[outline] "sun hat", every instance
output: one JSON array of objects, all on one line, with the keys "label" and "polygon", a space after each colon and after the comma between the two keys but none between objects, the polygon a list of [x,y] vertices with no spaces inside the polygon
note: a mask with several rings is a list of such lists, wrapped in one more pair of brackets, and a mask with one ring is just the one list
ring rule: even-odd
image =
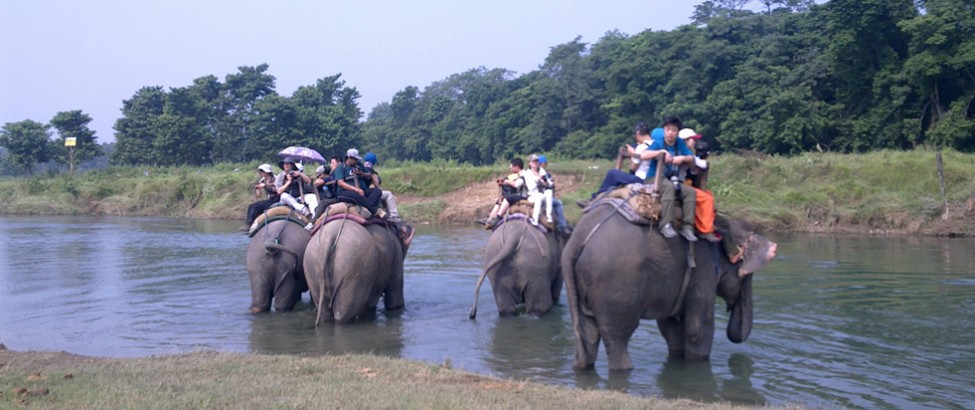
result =
[{"label": "sun hat", "polygon": [[294,168],[297,168],[298,161],[293,157],[287,157],[283,159],[278,163],[279,168],[284,168],[284,164],[286,163],[290,163],[294,165],[293,169]]},{"label": "sun hat", "polygon": [[266,163],[259,165],[257,169],[263,172],[270,173],[274,172],[273,171],[272,166],[269,164]]},{"label": "sun hat", "polygon": [[548,164],[547,159],[545,155],[539,155],[538,158],[539,163],[542,164]]},{"label": "sun hat", "polygon": [[355,148],[349,148],[346,153],[346,157],[352,157],[360,161],[364,160],[363,159],[361,155],[360,157],[359,151]]},{"label": "sun hat", "polygon": [[539,156],[535,154],[531,154],[529,157],[529,162],[532,161],[537,161],[539,160]]},{"label": "sun hat", "polygon": [[680,130],[678,134],[679,138],[684,140],[689,139],[700,139],[704,136],[696,133],[693,129],[689,128],[685,128]]}]

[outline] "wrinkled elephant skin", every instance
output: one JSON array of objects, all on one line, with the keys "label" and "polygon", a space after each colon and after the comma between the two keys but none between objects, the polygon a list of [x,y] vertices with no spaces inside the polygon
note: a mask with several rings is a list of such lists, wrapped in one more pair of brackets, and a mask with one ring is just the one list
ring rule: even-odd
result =
[{"label": "wrinkled elephant skin", "polygon": [[[562,272],[566,285],[576,342],[574,366],[581,369],[593,368],[600,340],[605,346],[611,371],[631,369],[632,363],[628,351],[628,343],[641,319],[655,319],[668,347],[669,354],[692,360],[703,360],[709,358],[714,334],[714,308],[716,296],[722,296],[732,313],[728,326],[728,338],[737,343],[747,340],[752,324],[751,274],[739,275],[743,262],[732,265],[717,244],[700,241],[689,243],[681,238],[666,239],[654,227],[630,224],[610,206],[600,206],[584,215],[566,245],[562,258]],[[745,261],[752,259],[751,269],[761,268],[774,256],[776,245],[759,235],[743,230],[743,224],[731,224],[737,238],[747,238]],[[695,268],[688,270],[688,252],[692,250]]]},{"label": "wrinkled elephant skin", "polygon": [[485,276],[489,277],[500,317],[516,315],[519,306],[523,305],[528,315],[539,316],[550,310],[553,305],[558,302],[562,289],[562,280],[560,265],[562,243],[553,232],[543,233],[530,224],[527,219],[511,219],[492,232],[485,249],[485,268],[475,290],[475,301],[468,316],[472,319],[476,317],[478,295],[480,286]]},{"label": "wrinkled elephant skin", "polygon": [[403,308],[405,304],[403,294],[403,262],[409,246],[401,242],[395,230],[377,225],[364,226],[349,220],[337,220],[325,224],[309,242],[304,263],[304,269],[312,299],[318,308],[317,324],[321,321],[351,322],[361,316],[374,314],[380,298],[383,298],[385,310],[390,311]]},{"label": "wrinkled elephant skin", "polygon": [[248,247],[246,262],[252,293],[251,313],[258,313],[270,310],[272,302],[276,311],[290,311],[300,299],[302,293],[308,289],[303,270],[303,258],[310,236],[300,225],[284,220],[276,220],[269,223],[253,236]]}]

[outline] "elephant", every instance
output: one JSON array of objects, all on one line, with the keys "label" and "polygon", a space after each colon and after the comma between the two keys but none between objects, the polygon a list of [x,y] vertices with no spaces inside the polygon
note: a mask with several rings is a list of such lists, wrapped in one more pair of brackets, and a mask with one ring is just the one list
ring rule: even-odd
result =
[{"label": "elephant", "polygon": [[324,223],[308,243],[304,263],[305,277],[309,285],[312,300],[317,306],[316,326],[322,321],[351,322],[361,315],[374,314],[379,298],[383,296],[384,306],[387,312],[405,307],[403,292],[403,264],[412,236],[412,228],[406,225],[399,229],[393,225],[376,224],[350,216]]},{"label": "elephant", "polygon": [[764,267],[775,255],[777,244],[755,233],[742,221],[729,221],[732,232],[745,249],[744,260],[732,265],[716,244],[705,241],[688,242],[680,237],[667,239],[651,226],[631,223],[611,205],[595,205],[580,221],[566,245],[561,261],[576,343],[574,367],[578,369],[593,368],[601,339],[605,345],[610,370],[633,369],[627,346],[641,319],[656,319],[661,334],[667,342],[669,354],[691,360],[708,360],[714,333],[714,307],[716,295],[723,297],[731,313],[726,336],[736,344],[748,339],[752,324],[752,273]]},{"label": "elephant", "polygon": [[474,303],[469,314],[470,319],[476,318],[479,289],[486,276],[490,278],[499,316],[514,316],[520,304],[524,304],[525,311],[528,315],[540,316],[549,310],[559,299],[562,289],[562,277],[560,273],[560,259],[563,243],[561,238],[551,230],[544,234],[529,222],[525,215],[517,214],[509,216],[493,230],[485,249],[485,268],[476,285]]},{"label": "elephant", "polygon": [[303,260],[310,235],[297,220],[286,219],[276,219],[266,223],[253,234],[247,252],[246,262],[252,293],[251,314],[269,311],[273,300],[275,311],[290,311],[301,298],[302,293],[308,290],[303,269]]}]

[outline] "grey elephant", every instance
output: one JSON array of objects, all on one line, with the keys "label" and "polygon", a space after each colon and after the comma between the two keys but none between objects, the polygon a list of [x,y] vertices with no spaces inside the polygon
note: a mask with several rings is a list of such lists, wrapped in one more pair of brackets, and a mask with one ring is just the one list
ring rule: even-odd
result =
[{"label": "grey elephant", "polygon": [[251,314],[269,311],[273,302],[276,311],[290,311],[300,299],[302,293],[308,290],[303,269],[303,259],[310,236],[299,221],[288,219],[277,219],[269,222],[256,230],[252,236],[247,252],[246,262],[252,293]]},{"label": "grey elephant", "polygon": [[374,314],[381,296],[387,311],[402,309],[405,304],[403,292],[403,264],[412,236],[412,228],[406,226],[399,228],[377,224],[362,224],[353,219],[340,219],[325,223],[313,236],[306,249],[304,264],[305,277],[309,285],[312,300],[317,306],[316,326],[322,321],[351,322],[361,315]]},{"label": "grey elephant", "polygon": [[574,367],[582,369],[593,367],[601,339],[605,346],[611,371],[631,369],[632,363],[628,351],[628,343],[641,319],[655,319],[668,347],[669,354],[692,360],[703,360],[709,358],[714,334],[714,307],[716,294],[724,299],[731,313],[727,330],[728,339],[738,344],[748,339],[753,321],[752,273],[764,267],[775,255],[777,245],[738,222],[730,223],[732,231],[746,250],[744,260],[732,265],[715,244],[701,241],[690,243],[679,237],[668,240],[650,226],[630,223],[610,204],[595,207],[583,216],[565,247],[562,258],[562,266],[576,341]]},{"label": "grey elephant", "polygon": [[523,305],[527,314],[537,316],[544,314],[558,301],[562,290],[562,277],[560,273],[560,259],[563,242],[551,229],[544,234],[523,215],[515,214],[508,217],[493,230],[485,249],[485,268],[476,285],[474,302],[469,314],[470,319],[476,318],[479,289],[486,276],[490,278],[491,285],[500,317],[516,315],[519,305]]}]

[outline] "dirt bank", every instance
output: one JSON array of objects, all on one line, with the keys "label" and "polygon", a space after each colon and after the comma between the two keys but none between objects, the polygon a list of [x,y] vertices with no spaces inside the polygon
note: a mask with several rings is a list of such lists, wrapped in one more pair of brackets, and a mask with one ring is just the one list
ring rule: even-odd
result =
[{"label": "dirt bank", "polygon": [[[435,198],[428,198],[404,196],[398,200],[401,204],[410,205],[441,200],[445,203],[443,210],[437,215],[435,221],[425,221],[444,225],[459,224],[471,224],[476,218],[488,216],[499,193],[497,183],[489,180],[464,187],[460,189]],[[557,191],[560,196],[574,193],[582,187],[582,177],[574,174],[559,174],[557,182]]]}]

